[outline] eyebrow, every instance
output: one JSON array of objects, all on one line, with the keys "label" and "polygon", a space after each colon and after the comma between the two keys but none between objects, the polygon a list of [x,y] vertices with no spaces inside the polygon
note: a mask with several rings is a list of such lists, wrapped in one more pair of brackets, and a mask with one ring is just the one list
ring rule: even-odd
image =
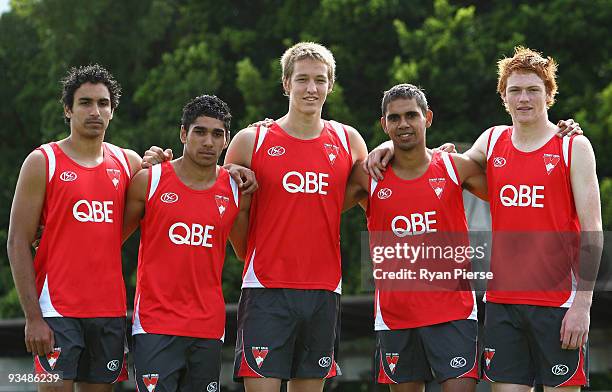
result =
[{"label": "eyebrow", "polygon": [[[78,100],[79,102],[84,101],[93,101],[94,99],[95,98],[87,97],[80,97]],[[105,97],[98,99],[98,101],[110,101],[110,99],[106,97]]]},{"label": "eyebrow", "polygon": [[[192,128],[194,130],[208,130],[209,128],[202,126],[197,125]],[[226,132],[226,130],[222,128],[212,128],[211,131],[213,132],[217,131]]]},{"label": "eyebrow", "polygon": [[410,110],[412,111],[408,111],[401,113],[388,113],[386,117],[388,118],[392,116],[399,116],[403,114],[416,114],[420,113],[416,110]]}]

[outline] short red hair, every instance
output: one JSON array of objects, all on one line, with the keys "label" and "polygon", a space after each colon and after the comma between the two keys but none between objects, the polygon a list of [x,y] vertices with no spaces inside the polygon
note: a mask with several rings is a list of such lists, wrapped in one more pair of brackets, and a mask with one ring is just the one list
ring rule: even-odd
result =
[{"label": "short red hair", "polygon": [[498,61],[498,79],[497,90],[500,96],[504,96],[507,85],[507,81],[510,75],[514,72],[532,72],[538,75],[542,80],[545,86],[546,92],[546,104],[549,109],[554,103],[558,88],[556,81],[557,62],[551,57],[545,57],[540,53],[531,49],[520,46],[516,46],[513,58],[505,58]]}]

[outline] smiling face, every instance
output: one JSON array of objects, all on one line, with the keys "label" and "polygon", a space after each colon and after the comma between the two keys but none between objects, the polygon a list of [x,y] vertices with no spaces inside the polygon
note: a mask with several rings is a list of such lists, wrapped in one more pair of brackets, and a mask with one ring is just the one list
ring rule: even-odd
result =
[{"label": "smiling face", "polygon": [[198,116],[187,131],[182,125],[180,135],[181,140],[184,145],[184,155],[196,164],[203,167],[208,167],[216,165],[221,154],[227,145],[228,141],[227,134],[223,121],[210,117],[204,116]]},{"label": "smiling face", "polygon": [[388,135],[392,141],[396,149],[400,149],[404,151],[408,151],[420,146],[425,149],[425,138],[426,130],[432,123],[433,114],[430,109],[424,113],[414,98],[398,98],[389,102],[386,108],[385,116],[381,117],[381,124],[383,129]]},{"label": "smiling face", "polygon": [[535,72],[514,72],[507,78],[507,85],[502,98],[506,109],[510,114],[514,123],[521,124],[533,124],[547,119],[547,94],[544,82]]},{"label": "smiling face", "polygon": [[103,137],[111,119],[113,118],[113,110],[111,106],[111,98],[108,88],[102,83],[93,84],[88,82],[81,85],[75,92],[72,107],[64,106],[64,112],[65,116],[70,119],[71,130],[86,138],[94,138]]},{"label": "smiling face", "polygon": [[320,114],[328,93],[331,91],[331,84],[328,77],[328,72],[327,65],[320,61],[310,58],[305,58],[295,62],[293,72],[288,78],[283,81],[283,86],[285,91],[289,97],[290,108],[304,114],[311,115]]}]

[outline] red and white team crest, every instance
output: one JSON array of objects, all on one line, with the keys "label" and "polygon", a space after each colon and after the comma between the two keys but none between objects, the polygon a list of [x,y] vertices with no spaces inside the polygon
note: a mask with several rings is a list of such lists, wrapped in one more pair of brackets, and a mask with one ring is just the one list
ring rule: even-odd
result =
[{"label": "red and white team crest", "polygon": [[143,382],[148,392],[154,392],[158,381],[159,379],[159,375],[157,374],[146,374],[144,375],[143,376]]},{"label": "red and white team crest", "polygon": [[485,348],[484,351],[485,364],[488,370],[490,368],[490,364],[493,357],[495,353],[495,349],[487,348]]},{"label": "red and white team crest", "polygon": [[261,368],[262,365],[268,353],[269,352],[268,347],[252,347],[252,353],[258,367]]},{"label": "red and white team crest", "polygon": [[428,180],[437,197],[440,199],[444,189],[446,180],[445,178],[433,178]]},{"label": "red and white team crest", "polygon": [[386,361],[392,374],[394,373],[399,359],[399,354],[395,353],[387,353],[386,356]]},{"label": "red and white team crest", "polygon": [[56,347],[58,348],[54,348],[52,352],[46,355],[46,356],[48,363],[52,370],[55,368],[56,364],[61,352],[61,347]]},{"label": "red and white team crest", "polygon": [[560,160],[560,156],[556,154],[543,154],[544,164],[545,162],[545,167],[547,171],[547,174],[550,175],[552,171],[556,166]]},{"label": "red and white team crest", "polygon": [[229,202],[229,198],[224,196],[219,195],[215,195],[215,199],[220,216],[223,216],[224,213],[227,208]]},{"label": "red and white team crest", "polygon": [[120,171],[117,169],[106,169],[108,175],[111,181],[117,190],[120,180]]},{"label": "red and white team crest", "polygon": [[331,165],[333,165],[336,159],[339,154],[339,147],[335,145],[326,143],[324,144],[326,155]]}]

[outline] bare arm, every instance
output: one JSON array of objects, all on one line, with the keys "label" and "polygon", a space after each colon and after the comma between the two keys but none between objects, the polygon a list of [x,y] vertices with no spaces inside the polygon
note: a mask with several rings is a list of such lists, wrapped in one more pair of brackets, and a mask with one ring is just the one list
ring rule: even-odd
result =
[{"label": "bare arm", "polygon": [[487,184],[486,176],[482,168],[474,161],[464,154],[451,154],[453,160],[457,168],[462,186],[471,193],[483,200],[488,201]]},{"label": "bare arm", "polygon": [[149,170],[141,170],[133,178],[128,188],[125,205],[124,214],[122,236],[123,241],[127,240],[136,229],[145,212],[145,205],[148,195],[146,194],[147,190],[149,175]]},{"label": "bare arm", "polygon": [[240,260],[244,260],[246,256],[247,241],[249,217],[251,201],[251,195],[244,195],[241,197],[238,214],[233,224],[229,237],[231,243],[236,255]]},{"label": "bare arm", "polygon": [[256,128],[252,127],[250,128],[246,128],[238,132],[231,142],[226,152],[224,164],[234,164],[249,168],[250,168],[256,133]]},{"label": "bare arm", "polygon": [[603,245],[601,207],[594,152],[588,139],[582,136],[577,136],[573,141],[570,175],[573,196],[581,228],[581,236],[579,266],[577,277],[578,283],[576,295],[562,322],[561,331],[562,348],[575,349],[583,345],[587,340],[590,321],[590,308],[592,300],[592,294],[600,263]]},{"label": "bare arm", "polygon": [[127,157],[130,166],[131,172],[131,177],[133,178],[137,172],[141,169],[142,161],[142,159],[139,154],[132,150],[127,149],[123,149]]},{"label": "bare arm", "polygon": [[368,186],[369,177],[363,170],[360,164],[354,165],[350,176],[347,183],[344,200],[343,211],[344,212],[354,207],[357,203],[361,204],[364,209],[367,208],[368,192],[369,184]]},{"label": "bare arm", "polygon": [[46,161],[42,152],[34,151],[27,157],[22,166],[18,180],[11,210],[7,247],[7,251],[16,288],[26,320],[25,335],[25,342],[27,351],[37,355],[44,355],[52,351],[54,344],[54,334],[43,318],[39,303],[35,282],[35,273],[31,247],[38,228],[45,197],[46,185]]}]

